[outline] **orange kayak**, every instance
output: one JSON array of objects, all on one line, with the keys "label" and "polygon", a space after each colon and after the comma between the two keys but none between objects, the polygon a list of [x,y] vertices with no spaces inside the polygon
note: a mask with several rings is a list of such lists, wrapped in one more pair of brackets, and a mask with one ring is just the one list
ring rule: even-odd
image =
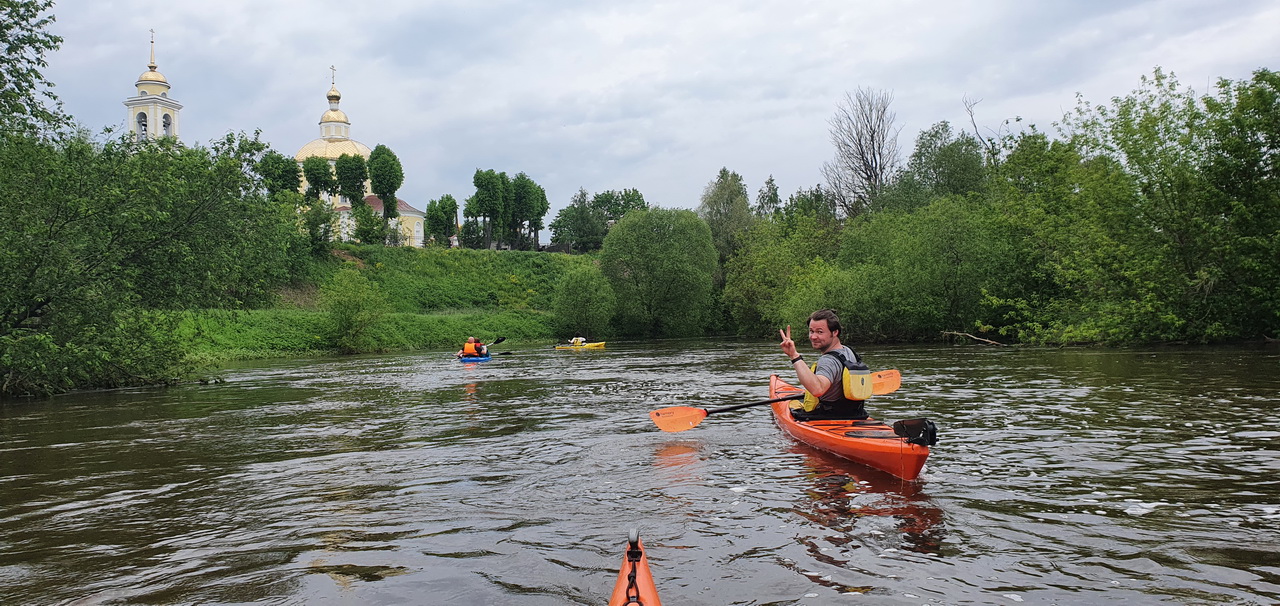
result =
[{"label": "orange kayak", "polygon": [[612,606],[636,605],[641,606],[660,606],[661,603],[648,566],[648,561],[636,529],[631,529],[628,539],[628,545],[620,569],[613,593],[608,604]]},{"label": "orange kayak", "polygon": [[[864,420],[826,420],[798,421],[793,418],[789,408],[791,401],[773,402],[772,409],[776,422],[787,434],[804,443],[909,481],[917,478],[930,452],[928,446],[909,442],[907,437],[898,435],[891,426],[869,418]],[[803,393],[803,389],[787,383],[773,374],[770,378],[770,399]]]}]

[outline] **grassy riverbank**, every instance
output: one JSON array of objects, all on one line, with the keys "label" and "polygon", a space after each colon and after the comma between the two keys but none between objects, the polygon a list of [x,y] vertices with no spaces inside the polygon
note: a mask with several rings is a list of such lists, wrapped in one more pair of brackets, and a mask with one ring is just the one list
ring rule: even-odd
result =
[{"label": "grassy riverbank", "polygon": [[[240,311],[209,310],[184,315],[179,325],[179,336],[189,344],[192,359],[206,365],[237,360],[331,354],[335,352],[331,322],[326,312],[297,309],[267,309]],[[456,347],[470,335],[489,341],[503,335],[510,341],[552,340],[551,317],[548,313],[534,310],[489,311],[478,310],[469,312],[444,312],[433,314],[391,313],[381,318],[370,334],[371,351],[391,351]]]},{"label": "grassy riverbank", "polygon": [[[333,305],[325,304],[325,292],[341,303],[355,302],[373,305],[376,315],[362,335],[362,351],[395,351],[455,347],[470,335],[489,341],[501,336],[513,341],[554,340],[554,317],[549,308],[561,275],[590,261],[586,257],[549,253],[455,249],[422,249],[343,245],[334,249],[334,257],[315,264],[307,278],[281,291],[274,308],[244,310],[206,310],[183,313],[176,333],[189,347],[192,360],[208,365],[233,360],[330,354],[344,348]],[[355,272],[368,289],[364,292],[344,292],[334,285],[342,271]]]}]

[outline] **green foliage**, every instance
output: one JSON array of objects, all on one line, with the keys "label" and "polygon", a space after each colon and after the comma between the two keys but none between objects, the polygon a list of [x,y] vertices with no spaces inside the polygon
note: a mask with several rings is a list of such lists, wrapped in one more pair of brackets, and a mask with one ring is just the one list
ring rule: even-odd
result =
[{"label": "green foliage", "polygon": [[[191,345],[195,357],[211,364],[231,360],[323,354],[334,352],[330,337],[330,325],[327,313],[307,310],[272,309],[235,311],[209,310],[184,314],[175,334]],[[488,340],[504,335],[512,342],[525,342],[551,339],[553,335],[551,315],[530,309],[492,311],[450,312],[434,314],[388,313],[367,334],[366,347],[374,351],[439,348],[447,348],[451,353],[467,336],[475,335]]]},{"label": "green foliage", "polygon": [[857,289],[843,301],[824,301],[841,312],[846,336],[863,340],[912,340],[937,338],[941,331],[969,330],[984,317],[985,292],[1001,291],[1006,287],[1003,271],[1013,266],[1014,253],[1010,237],[995,209],[979,198],[952,196],[935,199],[930,205],[913,213],[881,212],[846,229],[838,261],[841,268],[849,273]]},{"label": "green foliage", "polygon": [[[181,146],[171,139],[136,141],[128,137],[100,144],[78,136],[52,142],[9,134],[0,143],[0,213],[6,220],[0,223],[0,284],[0,337],[17,350],[54,352],[67,358],[57,362],[69,367],[108,354],[122,373],[143,379],[169,374],[180,355],[152,369],[139,365],[160,363],[161,355],[145,355],[148,350],[171,352],[169,342],[140,333],[137,354],[121,355],[127,347],[104,341],[129,335],[119,327],[133,323],[146,311],[213,306],[233,307],[268,304],[305,247],[296,226],[293,204],[266,197],[254,171],[267,147],[256,138],[232,134],[208,148]],[[70,375],[73,385],[121,384],[128,379],[91,365]],[[67,383],[34,381],[54,389],[67,388]],[[8,359],[18,365],[23,355],[10,352]],[[33,343],[45,343],[36,349],[22,349]]]},{"label": "green foliage", "polygon": [[68,120],[61,112],[61,104],[52,91],[53,84],[44,77],[40,70],[47,67],[46,54],[58,50],[63,38],[46,31],[55,21],[54,15],[43,15],[54,5],[53,0],[0,0],[0,46],[5,52],[0,55],[0,132],[22,132],[31,135],[51,127],[63,126]]},{"label": "green foliage", "polygon": [[719,255],[719,265],[722,267],[739,246],[739,239],[752,224],[752,216],[748,194],[742,176],[723,167],[715,179],[705,187],[697,213],[710,228],[714,245]]},{"label": "green foliage", "polygon": [[603,210],[595,207],[591,202],[585,189],[580,188],[571,201],[570,205],[562,209],[550,225],[552,232],[551,242],[567,244],[570,252],[587,252],[597,250],[602,246],[607,230],[607,219]]},{"label": "green foliage", "polygon": [[610,190],[597,193],[591,198],[590,207],[602,213],[606,223],[615,222],[619,220],[629,212],[635,210],[645,210],[649,207],[642,194],[638,190],[631,188],[620,191]]},{"label": "green foliage", "polygon": [[376,343],[372,335],[377,325],[390,310],[390,306],[376,284],[364,277],[358,270],[345,268],[338,271],[331,280],[322,286],[320,296],[320,306],[327,314],[330,339],[336,349],[343,353],[356,353],[375,350]]},{"label": "green foliage", "polygon": [[498,173],[492,169],[484,170],[477,169],[473,176],[473,184],[476,188],[476,192],[469,203],[473,208],[474,216],[484,220],[484,248],[492,248],[492,233],[493,225],[500,217],[504,211],[508,180],[505,173]]},{"label": "green foliage", "polygon": [[783,219],[789,223],[794,223],[803,216],[814,220],[827,228],[835,228],[838,224],[838,209],[836,198],[832,196],[821,186],[817,185],[810,189],[800,188],[796,193],[789,196],[787,202],[783,205],[780,213]]},{"label": "green foliage", "polygon": [[927,206],[934,198],[952,195],[964,195],[980,192],[984,189],[987,175],[983,144],[970,134],[953,132],[949,123],[944,121],[932,126],[917,137],[916,146],[904,170],[880,193],[871,200],[870,210],[911,211]]},{"label": "green foliage", "polygon": [[338,189],[338,182],[327,159],[312,155],[304,160],[302,166],[303,175],[307,183],[307,189],[304,195],[310,200],[319,199],[326,195],[337,193]]},{"label": "green foliage", "polygon": [[172,314],[136,309],[118,309],[110,312],[110,316],[92,319],[84,318],[74,327],[61,325],[46,331],[20,330],[0,336],[0,396],[28,395],[43,396],[88,386],[103,388],[165,384],[190,373],[194,369],[186,362],[187,344],[175,331],[176,319]]},{"label": "green foliage", "polygon": [[353,246],[343,245],[341,251],[363,267],[364,275],[378,284],[396,312],[413,313],[432,313],[453,310],[488,309],[531,309],[549,311],[559,278],[570,269],[591,262],[587,259],[567,255],[517,251],[492,251],[463,249]]},{"label": "green foliage", "polygon": [[1133,93],[1102,107],[1082,102],[1062,127],[1073,134],[1069,148],[1024,139],[1009,157],[1001,203],[1030,243],[1022,257],[1043,276],[1045,287],[993,301],[1009,308],[1010,322],[1005,331],[1017,331],[1024,339],[1049,342],[1098,341],[1113,343],[1156,341],[1206,341],[1263,335],[1278,327],[1275,289],[1258,285],[1273,282],[1280,270],[1276,244],[1280,211],[1276,202],[1274,148],[1266,145],[1277,140],[1275,75],[1260,71],[1250,83],[1220,82],[1217,98],[1201,98],[1179,86],[1175,78],[1158,70]]},{"label": "green foliage", "polygon": [[368,169],[363,156],[351,154],[342,154],[335,162],[333,167],[337,186],[338,194],[354,207],[358,203],[362,203],[365,196],[365,183],[368,177]]},{"label": "green foliage", "polygon": [[312,199],[308,205],[302,210],[301,219],[303,231],[307,237],[308,249],[314,257],[322,257],[329,254],[330,244],[334,240],[333,226],[337,218],[336,214],[328,201],[323,199]]},{"label": "green foliage", "polygon": [[561,337],[580,335],[590,338],[606,335],[615,310],[616,299],[612,287],[596,264],[592,263],[571,268],[557,284],[552,310],[556,318],[556,334]]},{"label": "green foliage", "polygon": [[457,219],[458,206],[456,200],[450,195],[446,194],[438,200],[432,200],[428,203],[424,213],[425,230],[428,242],[435,246],[450,247],[450,238],[458,230]]},{"label": "green foliage", "polygon": [[820,223],[812,216],[801,214],[788,221],[780,217],[757,221],[742,239],[742,246],[729,261],[726,270],[726,282],[723,293],[723,303],[738,332],[755,336],[767,336],[790,319],[779,307],[794,287],[793,276],[821,258],[833,259],[838,250],[838,239],[833,229]]},{"label": "green foliage", "polygon": [[782,203],[777,186],[772,175],[767,178],[765,183],[758,192],[756,200],[756,204],[753,210],[755,216],[761,218],[770,217],[782,209]]},{"label": "green foliage", "polygon": [[469,218],[462,223],[460,237],[460,245],[465,248],[472,249],[481,249],[484,245],[484,238],[483,229],[477,220],[473,218]]},{"label": "green foliage", "polygon": [[[383,207],[383,225],[387,225],[389,220],[397,218],[399,214],[396,202],[398,189],[403,185],[404,177],[403,167],[395,153],[384,145],[380,144],[372,150],[368,163],[368,171],[372,193],[384,202]],[[388,199],[393,203],[387,204]]]},{"label": "green foliage", "polygon": [[601,268],[613,286],[617,301],[617,325],[621,333],[660,337],[685,336],[702,334],[712,302],[712,279],[716,269],[716,253],[707,224],[688,210],[651,209],[630,212],[608,232],[600,256]]},{"label": "green foliage", "polygon": [[301,185],[301,170],[296,161],[272,150],[264,154],[256,168],[258,173],[262,176],[263,184],[269,195],[274,196],[283,192],[297,193]]}]

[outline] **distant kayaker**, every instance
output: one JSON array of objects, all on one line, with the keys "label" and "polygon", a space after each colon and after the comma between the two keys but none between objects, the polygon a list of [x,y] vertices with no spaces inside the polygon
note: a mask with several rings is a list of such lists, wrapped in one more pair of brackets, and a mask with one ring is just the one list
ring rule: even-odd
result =
[{"label": "distant kayaker", "polygon": [[586,339],[579,334],[577,334],[568,342],[572,346],[582,346],[586,344]]},{"label": "distant kayaker", "polygon": [[868,369],[856,352],[840,342],[841,326],[836,313],[828,308],[814,312],[808,319],[808,335],[810,342],[820,355],[815,366],[806,365],[791,336],[791,326],[780,332],[782,350],[790,360],[806,393],[804,410],[792,412],[797,419],[864,419],[868,417],[863,400],[847,398],[844,377],[849,370],[864,372]]},{"label": "distant kayaker", "polygon": [[487,355],[487,347],[474,337],[469,337],[461,350],[456,353],[454,357],[461,357],[465,356],[472,357],[478,357]]}]

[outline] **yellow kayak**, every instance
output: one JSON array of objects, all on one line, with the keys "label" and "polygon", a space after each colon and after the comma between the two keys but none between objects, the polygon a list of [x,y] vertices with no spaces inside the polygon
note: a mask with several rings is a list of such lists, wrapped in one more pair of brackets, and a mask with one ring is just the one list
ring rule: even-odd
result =
[{"label": "yellow kayak", "polygon": [[580,345],[557,345],[553,347],[558,350],[570,350],[593,349],[604,349],[606,342],[593,342]]}]

